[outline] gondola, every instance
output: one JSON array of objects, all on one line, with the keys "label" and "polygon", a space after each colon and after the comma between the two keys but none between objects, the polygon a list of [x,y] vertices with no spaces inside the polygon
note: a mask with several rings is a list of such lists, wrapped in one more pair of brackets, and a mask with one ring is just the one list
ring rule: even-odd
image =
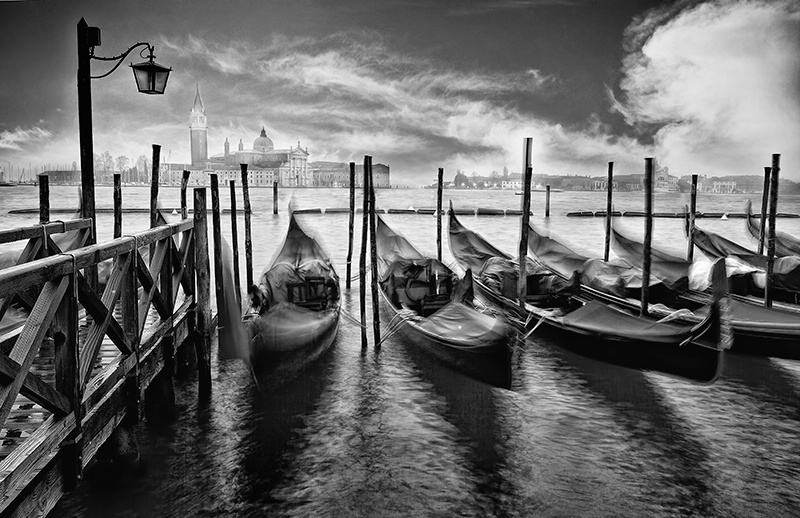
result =
[{"label": "gondola", "polygon": [[386,334],[396,332],[409,343],[423,350],[438,360],[472,377],[501,388],[511,388],[511,327],[503,317],[479,312],[473,305],[472,277],[469,270],[462,279],[440,261],[422,254],[402,236],[394,232],[379,215],[376,226],[376,246],[380,284],[379,294],[381,307],[387,319]]},{"label": "gondola", "polygon": [[[765,308],[762,302],[755,301],[749,298],[734,294],[730,298],[729,306],[734,337],[733,351],[765,356],[771,356],[789,359],[800,359],[800,309],[786,305],[779,307]],[[709,294],[705,291],[688,289],[678,297],[677,302],[673,299],[669,301],[671,306],[694,311],[709,302]],[[631,263],[642,264],[641,243],[635,243],[639,246],[628,246],[623,250],[615,247],[615,252],[624,254]],[[651,256],[651,264],[657,267],[660,257],[667,255],[662,253],[656,253]],[[688,321],[696,321],[701,317],[687,313],[684,319]],[[665,314],[655,310],[655,314]]]},{"label": "gondola", "polygon": [[251,286],[248,290],[250,298],[250,309],[243,318],[248,333],[250,358],[257,376],[288,379],[294,376],[328,350],[337,335],[340,310],[339,279],[329,257],[314,238],[310,237],[301,227],[292,212],[287,234],[282,247],[269,266],[261,276],[258,286]]},{"label": "gondola", "polygon": [[[728,268],[733,292],[742,295],[748,295],[763,298],[766,280],[767,256],[758,253],[712,232],[695,227],[692,231],[691,239],[694,245],[708,258],[714,260],[720,258],[728,259]],[[797,304],[800,300],[800,257],[792,255],[775,258],[773,265],[773,289],[772,296],[773,300]]]},{"label": "gondola", "polygon": [[[784,232],[776,232],[775,237],[775,257],[800,256],[800,240],[793,236]],[[760,239],[761,223],[759,219],[755,217],[752,211],[752,205],[749,200],[746,204],[747,228],[752,237],[758,241]]]},{"label": "gondola", "polygon": [[[558,274],[535,262],[526,268],[528,289],[524,315],[529,325],[538,326],[542,324],[563,336],[562,346],[583,355],[623,366],[654,371],[697,382],[708,383],[715,381],[721,369],[723,350],[718,340],[716,312],[710,307],[705,319],[692,324],[678,324],[671,322],[659,322],[655,318],[643,317],[590,295],[597,290],[584,286],[575,274],[570,278]],[[479,294],[489,302],[513,316],[522,316],[516,292],[518,263],[486,241],[482,236],[465,228],[451,212],[449,218],[449,242],[452,255],[463,268],[475,268],[479,272],[474,281]]]}]

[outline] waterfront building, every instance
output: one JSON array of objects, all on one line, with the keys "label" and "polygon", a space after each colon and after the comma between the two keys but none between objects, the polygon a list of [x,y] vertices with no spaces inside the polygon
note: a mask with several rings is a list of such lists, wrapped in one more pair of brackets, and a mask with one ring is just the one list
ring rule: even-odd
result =
[{"label": "waterfront building", "polygon": [[[209,156],[207,140],[208,123],[205,109],[198,85],[190,114],[191,164],[169,164],[166,173],[169,183],[180,183],[181,170],[186,169],[191,170],[190,185],[201,185],[206,183],[205,177],[209,173],[216,173],[221,183],[231,179],[241,180],[240,164],[248,164],[248,182],[254,186],[270,186],[275,182],[284,187],[349,187],[349,164],[334,162],[318,162],[314,168],[308,161],[310,154],[307,147],[303,147],[299,140],[296,146],[291,145],[287,148],[277,149],[263,126],[250,148],[246,148],[243,139],[239,139],[236,150],[231,150],[230,140],[226,137],[222,152]],[[389,167],[382,164],[373,164],[373,175],[376,188],[390,187]],[[361,172],[359,183],[363,181],[363,166],[357,164],[357,172]]]}]

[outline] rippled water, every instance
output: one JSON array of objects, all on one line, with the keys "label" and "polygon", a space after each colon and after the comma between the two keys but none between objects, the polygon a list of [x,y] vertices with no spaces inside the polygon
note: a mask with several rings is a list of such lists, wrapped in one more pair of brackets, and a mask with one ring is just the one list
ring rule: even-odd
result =
[{"label": "rippled water", "polygon": [[[800,362],[728,355],[722,378],[713,386],[698,386],[658,375],[606,365],[568,352],[539,332],[515,352],[513,390],[489,388],[435,363],[409,345],[390,338],[379,352],[361,353],[358,329],[343,319],[334,348],[300,378],[270,393],[259,389],[239,360],[214,361],[212,398],[198,403],[195,375],[176,380],[176,416],[142,423],[136,430],[143,460],[138,467],[121,468],[102,463],[87,471],[85,484],[60,502],[53,516],[649,516],[797,516],[800,512]],[[604,193],[553,193],[552,217],[547,222],[541,217],[544,195],[534,197],[534,225],[551,229],[573,247],[599,255],[603,245],[603,221],[565,217],[570,210],[603,210]],[[261,271],[279,245],[288,222],[284,208],[292,193],[283,191],[279,216],[272,216],[271,190],[253,189],[256,271]],[[342,278],[347,248],[347,214],[300,216],[305,226],[316,231],[331,252]],[[483,233],[502,249],[516,251],[519,221],[510,217],[461,217],[464,224]],[[432,216],[388,215],[387,221],[426,252],[435,253],[435,220]],[[449,191],[457,207],[517,208],[520,198],[509,192]],[[384,208],[434,207],[435,190],[378,191],[378,202]],[[299,207],[346,207],[347,190],[306,190],[293,193]],[[654,245],[682,254],[686,247],[680,220],[656,220]],[[702,196],[697,204],[700,211],[742,212],[745,196]],[[698,225],[749,245],[742,220],[699,220]],[[656,211],[678,211],[688,199],[686,195],[658,194]],[[642,210],[641,194],[619,194],[615,203],[617,210]],[[125,203],[147,205],[146,188],[125,188]],[[344,297],[344,309],[358,315],[357,283]],[[146,215],[126,215],[126,233],[147,225]],[[642,218],[622,218],[618,224],[633,234],[642,231]],[[781,198],[780,211],[800,213],[800,198]],[[14,206],[33,206],[34,194],[3,199]],[[780,219],[780,229],[800,235],[799,220]],[[163,191],[165,209],[178,201],[177,189]],[[23,217],[0,215],[4,227],[22,223]],[[110,218],[100,217],[100,237],[110,234]],[[111,201],[110,190],[99,188],[98,205]],[[68,206],[70,190],[58,200]],[[445,261],[452,261],[444,237]]]}]

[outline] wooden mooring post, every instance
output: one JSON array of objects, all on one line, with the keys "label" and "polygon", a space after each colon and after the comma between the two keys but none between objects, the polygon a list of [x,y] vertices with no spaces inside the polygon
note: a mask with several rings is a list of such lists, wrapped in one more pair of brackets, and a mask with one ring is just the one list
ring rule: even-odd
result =
[{"label": "wooden mooring post", "polygon": [[273,214],[276,215],[278,214],[278,182],[274,180],[273,185]]},{"label": "wooden mooring post", "polygon": [[181,216],[185,220],[188,216],[187,195],[187,191],[189,179],[191,173],[187,170],[183,170],[181,183],[180,190]]},{"label": "wooden mooring post", "polygon": [[236,197],[235,180],[229,180],[231,203],[231,220],[232,242],[232,254],[233,268],[234,286],[237,297],[237,301],[240,311],[242,303],[241,299],[242,295],[241,288],[239,262],[238,235],[238,223]]},{"label": "wooden mooring post", "polygon": [[545,217],[548,218],[550,217],[550,203],[551,189],[550,184],[546,185],[546,191],[545,212]]},{"label": "wooden mooring post", "polygon": [[121,177],[120,173],[115,173],[113,179],[114,179],[113,190],[114,217],[113,236],[115,239],[122,236],[122,192]]},{"label": "wooden mooring post", "polygon": [[49,182],[49,176],[41,173],[38,177],[39,199],[39,222],[43,224],[50,222],[50,205]]},{"label": "wooden mooring post", "polygon": [[651,269],[651,255],[653,212],[652,205],[654,158],[645,158],[644,192],[645,198],[645,228],[643,258],[642,272],[641,305],[641,315],[645,316],[649,314],[649,289]]},{"label": "wooden mooring post", "polygon": [[246,270],[246,289],[249,290],[254,283],[253,278],[252,238],[251,223],[251,206],[250,202],[248,181],[247,164],[240,164],[241,169],[242,185],[244,211],[245,231],[245,248]]},{"label": "wooden mooring post", "polygon": [[604,261],[608,263],[610,255],[610,246],[612,218],[613,196],[613,175],[614,161],[608,162],[607,183],[607,200],[606,207],[605,230]]},{"label": "wooden mooring post", "polygon": [[361,332],[362,352],[366,350],[368,345],[366,322],[366,257],[367,243],[369,228],[369,211],[370,207],[369,200],[369,179],[367,163],[367,158],[365,155],[363,171],[364,176],[363,183],[363,207],[362,228],[361,245],[359,261],[359,288],[360,314]]},{"label": "wooden mooring post", "polygon": [[771,174],[772,168],[768,166],[764,168],[764,178],[760,216],[761,214],[758,245],[758,249],[757,251],[759,255],[763,254],[764,252],[766,221],[768,212]]},{"label": "wooden mooring post", "polygon": [[152,163],[151,182],[150,205],[150,227],[153,228],[157,225],[157,214],[158,208],[157,204],[159,188],[160,166],[160,152],[161,146],[157,144],[152,144]]},{"label": "wooden mooring post", "polygon": [[698,174],[692,174],[691,182],[690,201],[690,206],[688,212],[688,238],[687,261],[693,261],[694,247],[694,243],[693,239],[695,230],[696,222],[697,198],[697,192]]},{"label": "wooden mooring post", "polygon": [[442,202],[443,182],[444,168],[438,168],[437,185],[437,207],[436,211],[437,217],[437,235],[436,239],[437,247],[437,258],[441,263],[442,259]]},{"label": "wooden mooring post", "polygon": [[208,251],[208,239],[206,205],[206,188],[194,188],[194,197],[193,218],[194,224],[196,283],[196,319],[197,335],[195,344],[198,366],[199,392],[201,396],[207,397],[211,394],[210,343],[211,310],[210,299],[210,261]]},{"label": "wooden mooring post", "polygon": [[372,155],[365,158],[365,165],[368,169],[369,185],[369,211],[370,245],[371,285],[373,316],[374,348],[380,350],[380,324],[378,282],[376,239],[376,203],[374,187],[372,164]]},{"label": "wooden mooring post", "polygon": [[[63,494],[76,486],[86,465],[94,459],[102,445],[112,438],[119,424],[139,421],[143,404],[164,398],[161,390],[154,396],[150,391],[156,380],[168,373],[172,347],[184,345],[194,327],[194,274],[187,257],[197,253],[192,219],[160,226],[132,235],[64,252],[46,236],[71,231],[89,232],[92,228],[91,217],[0,232],[0,243],[29,240],[19,264],[0,271],[0,300],[16,300],[21,294],[34,293],[28,317],[17,329],[0,335],[0,427],[5,428],[12,408],[22,396],[40,407],[30,411],[44,414],[44,420],[25,435],[16,438],[6,437],[0,457],[0,516],[45,516]],[[83,272],[107,259],[114,262],[103,292],[98,295]],[[154,244],[157,251],[145,263],[138,249]],[[50,256],[37,259],[36,247],[46,246]],[[53,348],[40,347],[51,329]],[[197,304],[201,320],[207,306]],[[83,324],[88,328],[85,334],[77,332]],[[119,305],[122,319],[113,316]],[[176,245],[175,236],[182,236],[180,247]],[[33,368],[37,355],[43,361]],[[0,303],[0,314],[5,312],[5,305]]]},{"label": "wooden mooring post", "polygon": [[530,204],[532,172],[532,168],[531,164],[532,156],[533,138],[527,136],[524,140],[523,163],[523,172],[524,176],[523,185],[522,213],[520,231],[519,253],[518,294],[520,308],[524,315],[527,295],[527,285],[526,264],[528,245],[528,228],[530,216]]},{"label": "wooden mooring post", "polygon": [[213,243],[215,287],[216,305],[218,309],[224,306],[226,302],[225,297],[223,267],[223,253],[222,248],[221,209],[220,205],[218,176],[215,172],[210,175],[212,206],[212,225]]},{"label": "wooden mooring post", "polygon": [[[780,154],[773,154],[772,159],[769,198],[769,231],[767,243],[767,258],[766,281],[764,303],[767,308],[772,307],[773,297],[775,252],[776,242],[776,220],[779,186]],[[762,219],[762,229],[764,224]]]},{"label": "wooden mooring post", "polygon": [[351,290],[352,262],[353,251],[354,231],[355,203],[355,162],[350,162],[349,167],[350,171],[349,212],[348,250],[346,264],[346,289]]}]

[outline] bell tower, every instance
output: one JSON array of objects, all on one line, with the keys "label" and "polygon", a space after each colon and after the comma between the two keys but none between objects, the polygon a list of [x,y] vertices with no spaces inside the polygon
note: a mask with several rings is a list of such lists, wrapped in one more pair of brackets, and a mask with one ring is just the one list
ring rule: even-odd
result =
[{"label": "bell tower", "polygon": [[208,159],[207,136],[207,119],[206,114],[201,97],[198,84],[196,88],[196,93],[193,105],[190,114],[191,157],[192,165],[200,165]]}]

